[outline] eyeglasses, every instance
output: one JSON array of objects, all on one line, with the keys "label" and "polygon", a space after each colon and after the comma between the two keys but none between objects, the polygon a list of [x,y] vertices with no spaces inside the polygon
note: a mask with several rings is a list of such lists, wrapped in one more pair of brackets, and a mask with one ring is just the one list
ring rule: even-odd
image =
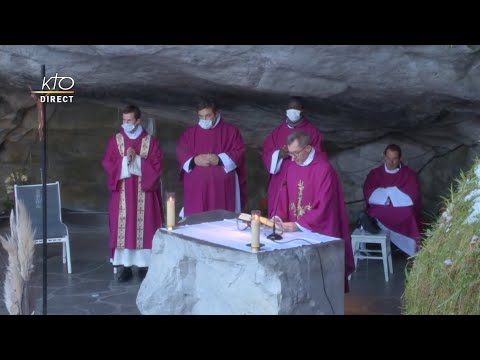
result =
[{"label": "eyeglasses", "polygon": [[305,146],[305,147],[298,151],[294,152],[289,152],[288,155],[292,157],[296,158],[305,150],[308,145]]}]

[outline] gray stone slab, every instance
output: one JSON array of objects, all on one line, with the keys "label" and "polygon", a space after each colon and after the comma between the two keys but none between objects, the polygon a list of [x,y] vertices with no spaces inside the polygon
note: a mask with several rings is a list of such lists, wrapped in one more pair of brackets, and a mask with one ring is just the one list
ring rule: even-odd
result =
[{"label": "gray stone slab", "polygon": [[[343,240],[254,254],[213,244],[177,234],[160,229],[154,237],[151,266],[146,278],[141,285],[137,299],[137,304],[142,314],[331,314],[344,314],[344,244]],[[225,217],[225,212],[219,213],[199,214],[202,221],[216,221]],[[192,216],[190,221],[198,220]],[[230,218],[236,215],[230,212]]]}]

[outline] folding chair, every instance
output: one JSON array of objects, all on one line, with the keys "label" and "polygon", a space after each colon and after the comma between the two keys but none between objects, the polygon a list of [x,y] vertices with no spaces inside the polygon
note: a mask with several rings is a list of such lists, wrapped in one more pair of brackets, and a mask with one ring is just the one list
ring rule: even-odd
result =
[{"label": "folding chair", "polygon": [[[388,272],[393,275],[393,270],[390,241],[390,234],[383,230],[376,234],[372,234],[366,231],[362,229],[355,229],[351,236],[352,240],[352,248],[354,257],[355,269],[357,266],[358,259],[368,259],[383,260],[385,281],[389,282],[389,277]],[[381,250],[362,250],[360,245],[368,243],[381,244]],[[369,254],[373,252],[373,255]]]},{"label": "folding chair", "polygon": [[[67,263],[67,269],[69,274],[71,274],[71,263],[69,235],[67,226],[62,222],[61,211],[61,199],[59,181],[47,184],[47,243],[62,243],[63,263]],[[35,184],[33,185],[15,185],[14,188],[16,204],[18,200],[22,200],[26,207],[32,223],[32,227],[36,230],[34,244],[43,244],[43,204],[42,200],[43,194],[43,184]],[[16,206],[16,213],[18,216],[18,206]]]}]

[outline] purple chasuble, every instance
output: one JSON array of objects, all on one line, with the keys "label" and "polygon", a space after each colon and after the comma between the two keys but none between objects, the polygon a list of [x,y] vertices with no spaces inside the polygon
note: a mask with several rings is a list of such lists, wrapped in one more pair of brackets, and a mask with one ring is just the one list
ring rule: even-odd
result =
[{"label": "purple chasuble", "polygon": [[292,161],[289,166],[285,184],[280,190],[278,214],[284,222],[295,222],[315,233],[343,239],[345,243],[345,292],[349,292],[348,277],[355,269],[352,249],[349,222],[342,184],[335,170],[328,160],[325,152],[316,152],[312,162],[306,166],[301,166]]},{"label": "purple chasuble", "polygon": [[[202,129],[198,124],[187,129],[182,135],[177,144],[177,157],[181,171],[181,175],[184,185],[184,215],[187,216],[198,213],[219,209],[235,211],[235,172],[238,176],[240,190],[241,208],[245,206],[247,199],[247,184],[245,154],[246,148],[240,131],[237,127],[226,122],[221,118],[219,122],[213,129]],[[201,154],[210,154],[218,155],[224,153],[238,166],[227,174],[223,166],[194,166],[192,171],[188,173],[182,169],[187,160]]]},{"label": "purple chasuble", "polygon": [[[364,184],[364,195],[367,206],[368,213],[372,216],[376,218],[388,228],[391,230],[415,240],[417,244],[417,252],[421,242],[421,200],[420,183],[416,172],[403,164],[398,172],[394,174],[386,173],[384,163],[382,165],[370,171]],[[391,204],[387,205],[380,205],[368,204],[368,201],[373,192],[378,188],[396,187],[401,191],[409,196],[413,202],[413,206],[399,207],[395,207]]]},{"label": "purple chasuble", "polygon": [[[159,183],[163,170],[163,152],[157,139],[151,136],[144,130],[137,139],[129,139],[122,128],[120,133],[110,139],[102,163],[107,173],[108,179],[108,187],[111,193],[111,197],[109,213],[110,233],[110,246],[112,250],[112,258],[115,248],[136,250],[145,249],[151,249],[153,237],[158,228],[163,226],[163,210]],[[123,157],[129,147],[134,147],[137,156],[141,156],[141,164],[142,178],[132,174],[129,178],[120,180]]]},{"label": "purple chasuble", "polygon": [[312,146],[318,151],[324,152],[323,137],[320,131],[306,118],[304,118],[303,122],[294,128],[290,128],[284,120],[280,126],[273,130],[264,142],[263,149],[263,161],[266,169],[270,176],[268,188],[268,217],[271,218],[274,214],[276,210],[275,207],[277,202],[278,192],[286,177],[288,167],[291,161],[290,156],[283,160],[278,173],[272,175],[270,172],[272,164],[272,154],[286,145],[288,136],[295,131],[303,131],[310,135],[312,140]]}]

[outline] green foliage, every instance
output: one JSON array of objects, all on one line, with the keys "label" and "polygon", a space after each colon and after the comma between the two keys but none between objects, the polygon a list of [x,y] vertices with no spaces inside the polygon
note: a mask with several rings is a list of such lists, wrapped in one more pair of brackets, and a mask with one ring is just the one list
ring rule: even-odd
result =
[{"label": "green foliage", "polygon": [[475,169],[480,175],[480,162],[478,158],[473,168],[467,173],[461,173],[450,191],[450,195],[444,199],[445,210],[426,232],[422,249],[412,260],[412,265],[406,276],[406,288],[403,297],[403,313],[408,314],[480,314],[480,245],[478,239],[480,232],[480,219],[471,216],[474,212],[475,205],[480,206],[480,180],[475,173]]}]

